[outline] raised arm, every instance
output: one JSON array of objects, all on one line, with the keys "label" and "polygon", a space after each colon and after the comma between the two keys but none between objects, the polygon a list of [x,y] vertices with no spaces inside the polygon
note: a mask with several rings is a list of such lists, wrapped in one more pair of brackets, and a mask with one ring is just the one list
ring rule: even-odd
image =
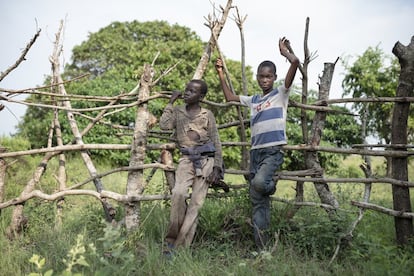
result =
[{"label": "raised arm", "polygon": [[290,64],[290,66],[287,72],[285,79],[285,87],[289,89],[292,84],[300,61],[299,60],[294,54],[289,51],[290,45],[290,44],[289,40],[284,37],[280,39],[279,40],[279,47],[281,55],[285,57],[289,60]]},{"label": "raised arm", "polygon": [[240,100],[239,96],[235,94],[234,93],[228,86],[224,76],[223,67],[223,63],[221,59],[219,58],[218,58],[215,65],[219,78],[220,82],[225,98],[227,102],[234,101],[235,101],[239,102]]},{"label": "raised arm", "polygon": [[181,97],[181,92],[175,90],[170,98],[169,102],[166,107],[165,107],[160,119],[159,124],[160,128],[163,130],[168,130],[175,129],[176,122],[175,119],[174,113],[174,109],[173,105],[176,100]]}]

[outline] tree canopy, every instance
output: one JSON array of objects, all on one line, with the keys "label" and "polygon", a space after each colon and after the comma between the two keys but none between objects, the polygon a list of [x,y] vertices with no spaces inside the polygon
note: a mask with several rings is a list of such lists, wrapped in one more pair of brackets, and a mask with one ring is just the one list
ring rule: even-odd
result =
[{"label": "tree canopy", "polygon": [[[160,80],[152,89],[153,92],[183,90],[187,82],[192,78],[206,44],[189,28],[177,25],[171,25],[163,21],[133,22],[114,22],[90,35],[83,43],[73,48],[71,62],[65,65],[62,79],[73,80],[84,74],[89,74],[85,77],[65,84],[67,93],[78,95],[114,96],[131,91],[137,84],[142,72],[143,65],[154,61],[155,79],[161,76]],[[137,107],[129,107],[118,112],[111,112],[83,138],[85,143],[122,143],[127,144],[131,143],[132,129],[127,128],[133,126]],[[53,116],[53,110],[31,106],[27,110],[19,127],[19,134],[28,138],[33,147],[44,147],[47,143],[47,135]],[[329,116],[324,139],[326,143],[338,146],[345,146],[356,142],[358,125],[351,116]],[[214,66],[215,54],[203,77],[208,86],[207,100],[223,104],[224,100]],[[288,136],[291,144],[301,143],[301,136],[299,124],[300,119],[299,108],[290,108],[288,114]],[[218,108],[209,106],[215,115],[218,124],[229,123],[239,119],[235,107]],[[240,61],[226,60],[234,90],[240,93],[242,89],[241,65]],[[93,153],[110,162],[121,165],[128,164],[129,152],[98,151]],[[225,164],[237,168],[240,163],[241,149],[237,147],[224,147]],[[65,112],[59,112],[64,143],[69,143],[73,138]],[[167,103],[167,99],[155,99],[148,103],[149,110],[158,119]],[[221,141],[239,141],[238,126],[220,130]],[[94,107],[106,105],[108,102],[77,100],[72,100],[72,108]],[[260,91],[251,68],[246,67],[248,90],[251,94]],[[92,111],[76,117],[80,129],[84,128],[99,111]],[[286,162],[286,168],[295,169],[301,161],[301,156],[287,155],[290,161]],[[50,102],[50,97],[32,95],[30,99],[35,102]],[[148,142],[160,143],[159,138],[151,137]],[[346,125],[347,129],[337,130],[336,125]],[[155,160],[159,158],[149,153],[148,158]],[[168,74],[162,76],[165,71],[176,65]],[[121,103],[128,103],[132,100],[121,100]],[[159,125],[155,125],[153,130],[157,130]],[[308,112],[309,117],[314,113]]]},{"label": "tree canopy", "polygon": [[[355,98],[366,97],[394,97],[395,95],[398,83],[398,78],[400,70],[398,60],[394,57],[387,55],[378,47],[370,47],[350,65],[345,61],[346,74],[342,83],[344,91],[344,95],[351,95]],[[384,103],[376,103],[357,103],[353,104],[353,109],[363,116],[367,118],[367,133],[385,141],[385,143],[390,143],[391,135],[391,122],[392,110],[394,105],[392,102]],[[413,120],[411,119],[409,123],[410,129],[409,137],[413,137]]]},{"label": "tree canopy", "polygon": [[[88,77],[65,84],[67,93],[77,95],[114,96],[131,91],[137,84],[142,72],[143,65],[154,61],[155,79],[159,77],[168,69],[175,66],[169,73],[162,76],[157,84],[151,90],[157,92],[179,90],[184,90],[186,84],[192,77],[206,45],[197,35],[187,27],[176,25],[171,25],[164,21],[143,22],[134,21],[130,22],[114,22],[96,32],[90,34],[87,40],[72,49],[72,62],[66,64],[62,76],[67,81],[88,73]],[[127,127],[134,124],[136,108],[131,107],[104,117],[104,123],[97,124],[83,139],[87,143],[130,143],[132,131],[114,127],[119,126]],[[53,115],[53,110],[30,106],[26,112],[20,125],[18,134],[26,137],[31,141],[32,147],[45,147],[47,142],[47,135]],[[206,71],[203,77],[209,87],[206,99],[217,102],[224,102],[214,67],[213,61]],[[213,108],[212,110],[216,115],[218,123],[231,122],[236,116],[236,111],[231,108]],[[239,62],[229,60],[227,65],[233,74],[232,79],[236,90],[241,91],[241,67]],[[95,153],[104,157],[109,161],[127,165],[128,153],[119,153],[100,151]],[[70,142],[73,136],[65,115],[62,111],[59,115],[65,144]],[[157,99],[149,102],[149,110],[158,119],[167,101],[163,99]],[[106,102],[88,101],[72,101],[72,108],[86,108],[106,105]],[[82,129],[89,123],[90,119],[77,115],[78,126]],[[34,102],[46,102],[50,103],[50,99],[43,96],[35,95],[29,98]],[[238,133],[236,129],[223,134],[223,138],[234,137]],[[246,72],[250,75],[249,86],[256,86],[250,67]],[[84,115],[93,117],[100,111],[94,111]],[[234,153],[228,155],[236,157]]]}]

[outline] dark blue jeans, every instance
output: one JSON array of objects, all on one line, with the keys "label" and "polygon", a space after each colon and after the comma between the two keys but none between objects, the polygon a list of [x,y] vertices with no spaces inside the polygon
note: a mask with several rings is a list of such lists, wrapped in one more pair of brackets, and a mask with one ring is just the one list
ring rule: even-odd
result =
[{"label": "dark blue jeans", "polygon": [[276,170],[280,167],[283,162],[284,153],[279,146],[274,146],[272,147],[250,150],[250,179],[249,192],[252,205],[252,220],[254,231],[254,237],[256,245],[261,249],[268,243],[268,235],[267,231],[270,225],[270,195],[274,194],[276,190],[276,184],[273,178]]}]

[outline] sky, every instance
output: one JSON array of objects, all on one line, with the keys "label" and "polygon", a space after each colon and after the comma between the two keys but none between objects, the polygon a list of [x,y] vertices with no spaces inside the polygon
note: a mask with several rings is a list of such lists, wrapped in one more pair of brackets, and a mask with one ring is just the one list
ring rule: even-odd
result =
[{"label": "sky", "polygon": [[[300,60],[303,60],[303,45],[306,17],[310,18],[308,45],[310,51],[317,54],[317,58],[309,64],[309,89],[317,89],[318,77],[322,75],[324,63],[333,62],[339,57],[346,58],[351,62],[361,55],[370,47],[379,47],[388,55],[392,55],[392,49],[397,41],[407,46],[414,34],[414,1],[410,0],[290,0],[286,1],[268,0],[232,0],[233,6],[237,6],[241,16],[247,16],[243,26],[246,51],[246,64],[255,69],[262,60],[273,60],[278,68],[278,77],[283,78],[289,64],[280,54],[278,48],[278,40],[282,37],[287,37]],[[4,71],[16,62],[23,50],[39,28],[42,30],[40,36],[30,50],[24,62],[0,82],[0,88],[17,90],[39,86],[50,73],[49,57],[53,49],[54,36],[59,27],[60,21],[64,19],[63,63],[70,63],[72,48],[88,39],[89,34],[97,31],[115,21],[121,22],[162,20],[188,27],[197,33],[203,41],[208,41],[211,32],[205,25],[207,16],[213,13],[213,7],[225,6],[228,0],[153,0],[149,1],[129,0],[20,0],[4,1],[0,2],[0,36],[2,40],[0,48],[0,72]],[[219,47],[227,59],[241,60],[240,35],[237,25],[229,17],[219,39]],[[26,110],[24,105],[0,101],[6,108],[0,111],[0,136],[9,136],[16,132],[16,126]],[[336,63],[331,89],[330,98],[340,98],[342,94],[341,84],[345,71],[341,62]],[[300,74],[296,74],[295,83],[300,85]],[[230,17],[234,18],[235,10],[231,10]],[[25,97],[16,97],[19,101]]]}]

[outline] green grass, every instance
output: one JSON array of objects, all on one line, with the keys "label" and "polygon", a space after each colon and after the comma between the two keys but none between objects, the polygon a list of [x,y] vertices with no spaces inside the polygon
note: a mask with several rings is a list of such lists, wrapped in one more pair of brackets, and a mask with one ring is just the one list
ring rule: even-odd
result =
[{"label": "green grass", "polygon": [[[273,230],[279,235],[271,252],[255,253],[250,235],[250,231],[245,222],[249,215],[248,204],[235,199],[208,199],[202,209],[198,231],[192,247],[188,249],[178,250],[171,261],[161,255],[163,247],[162,241],[168,219],[168,208],[158,202],[142,204],[142,222],[140,228],[128,234],[121,228],[115,228],[103,222],[102,212],[98,204],[86,204],[81,210],[69,209],[65,210],[64,223],[62,229],[56,230],[50,220],[50,216],[42,217],[49,204],[37,211],[35,224],[16,240],[10,241],[2,237],[0,241],[3,253],[0,262],[0,275],[26,275],[30,272],[39,271],[28,260],[35,254],[45,258],[45,264],[40,271],[53,270],[57,276],[67,268],[65,261],[72,260],[73,254],[84,257],[88,267],[77,264],[72,267],[71,272],[86,275],[272,275],[407,275],[413,268],[412,250],[403,251],[392,245],[392,222],[383,215],[369,212],[357,230],[352,244],[343,248],[338,258],[332,265],[328,266],[337,235],[322,212],[311,208],[303,208],[294,221],[289,223],[277,217],[283,213],[283,205],[275,204],[273,211]],[[77,243],[79,234],[83,238]]]},{"label": "green grass", "polygon": [[[330,184],[331,189],[346,211],[339,211],[335,221],[331,221],[323,210],[317,207],[302,207],[292,220],[286,220],[285,215],[291,206],[278,202],[272,202],[272,218],[273,248],[261,254],[256,253],[249,224],[250,206],[246,190],[233,190],[230,197],[220,198],[212,196],[207,199],[200,213],[199,224],[192,248],[178,250],[171,261],[162,256],[163,242],[169,215],[169,201],[145,202],[141,203],[141,222],[139,228],[126,234],[124,227],[114,227],[105,223],[101,204],[94,198],[86,196],[72,196],[65,199],[61,226],[57,228],[56,203],[35,199],[28,201],[24,207],[25,213],[29,218],[29,225],[22,234],[12,241],[3,234],[10,222],[12,207],[1,210],[0,223],[2,256],[0,260],[0,275],[27,275],[32,272],[44,273],[53,270],[53,275],[61,275],[69,268],[65,275],[150,275],[385,275],[409,275],[414,269],[414,244],[401,248],[395,246],[394,218],[372,211],[366,211],[363,219],[354,231],[352,242],[342,246],[338,256],[333,263],[329,264],[339,237],[356,217],[356,208],[350,205],[350,200],[361,200],[364,184]],[[23,171],[16,163],[8,171],[6,182],[6,199],[17,196],[31,176],[32,170]],[[88,175],[81,160],[68,157],[68,187],[86,179]],[[373,184],[371,202],[392,207],[390,184]],[[125,194],[126,172],[106,176],[102,179],[105,189]],[[52,161],[38,188],[50,193],[57,188],[56,184],[57,162]],[[168,189],[163,173],[158,170],[146,187],[146,194],[167,193]],[[275,197],[293,199],[295,195],[295,183],[291,181],[279,181]],[[359,159],[353,157],[344,160],[340,174],[351,176],[358,173]],[[305,201],[319,201],[312,183],[305,183]],[[225,181],[230,185],[245,183],[242,176],[226,175]],[[381,159],[374,159],[373,166],[375,175],[385,175]],[[118,211],[117,220],[121,219],[125,213],[122,204],[110,201]],[[44,258],[45,263],[37,268],[35,264],[29,261],[33,256],[38,256],[40,260]],[[25,158],[20,161],[35,167],[40,159]],[[106,165],[98,165],[98,171],[103,172],[112,169]],[[410,179],[413,180],[413,163],[410,167]],[[93,184],[89,183],[83,188],[94,189]],[[211,190],[212,195],[218,192]]]}]

